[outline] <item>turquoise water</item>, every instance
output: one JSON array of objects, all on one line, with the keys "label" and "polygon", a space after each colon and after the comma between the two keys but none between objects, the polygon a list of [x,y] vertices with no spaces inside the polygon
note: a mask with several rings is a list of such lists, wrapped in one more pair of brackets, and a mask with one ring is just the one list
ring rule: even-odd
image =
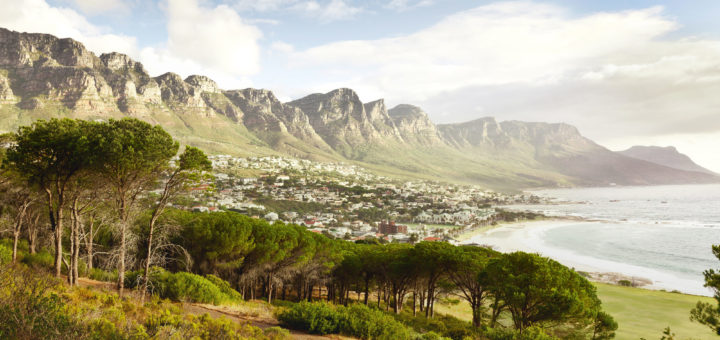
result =
[{"label": "turquoise water", "polygon": [[556,198],[553,205],[512,206],[516,209],[525,209],[542,212],[555,216],[576,216],[599,221],[595,223],[579,223],[548,229],[537,235],[546,246],[571,252],[584,259],[601,260],[611,263],[631,265],[636,275],[643,275],[655,280],[661,275],[666,287],[692,293],[709,294],[703,287],[703,271],[709,268],[720,268],[720,262],[711,254],[711,245],[720,243],[720,185],[686,185],[680,186],[586,188],[535,191],[539,196]]}]

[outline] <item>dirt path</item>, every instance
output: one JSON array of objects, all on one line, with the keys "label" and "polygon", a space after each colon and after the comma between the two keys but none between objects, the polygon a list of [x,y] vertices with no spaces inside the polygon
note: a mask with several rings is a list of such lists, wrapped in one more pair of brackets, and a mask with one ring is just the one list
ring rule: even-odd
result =
[{"label": "dirt path", "polygon": [[[277,320],[265,317],[247,315],[236,312],[222,306],[218,306],[193,303],[185,303],[183,306],[184,310],[190,313],[198,315],[206,313],[213,317],[225,317],[237,322],[247,322],[256,327],[263,329],[278,326]],[[291,336],[293,339],[300,340],[351,340],[352,338],[336,335],[328,335],[322,336],[309,334],[304,332],[294,330],[290,330]]]},{"label": "dirt path", "polygon": [[[225,306],[217,306],[205,304],[191,303],[183,303],[182,306],[186,312],[197,315],[208,314],[214,318],[225,317],[236,322],[249,323],[254,326],[263,329],[279,326],[278,321],[273,317],[266,315],[258,315],[261,314],[253,310],[248,313],[244,313]],[[309,334],[301,331],[290,330],[292,338],[298,340],[352,340],[353,338],[336,335],[328,335],[322,336]],[[79,286],[110,291],[118,291],[115,283],[99,281],[86,278],[78,278]],[[131,295],[138,295],[133,289],[125,291]]]}]

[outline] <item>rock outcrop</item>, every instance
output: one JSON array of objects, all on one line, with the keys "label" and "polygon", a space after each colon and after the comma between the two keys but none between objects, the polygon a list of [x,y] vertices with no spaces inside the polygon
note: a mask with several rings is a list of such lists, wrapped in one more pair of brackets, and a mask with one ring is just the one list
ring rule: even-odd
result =
[{"label": "rock outcrop", "polygon": [[[383,102],[377,101],[366,105],[361,102],[357,93],[350,89],[342,88],[323,94],[313,94],[291,102],[287,104],[300,108],[309,118],[309,122],[317,133],[336,151],[346,157],[353,158],[359,158],[363,156],[364,150],[373,145],[387,145],[402,142],[398,132],[387,113]],[[370,113],[365,109],[371,109]]]},{"label": "rock outcrop", "polygon": [[409,143],[425,146],[441,145],[443,143],[436,125],[432,123],[427,114],[420,108],[416,106],[405,104],[400,104],[389,110],[388,113],[403,140]]}]

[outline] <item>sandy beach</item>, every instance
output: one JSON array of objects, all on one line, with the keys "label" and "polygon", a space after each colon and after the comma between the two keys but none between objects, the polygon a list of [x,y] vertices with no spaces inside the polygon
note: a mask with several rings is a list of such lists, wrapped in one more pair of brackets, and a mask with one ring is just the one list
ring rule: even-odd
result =
[{"label": "sandy beach", "polygon": [[620,280],[627,280],[639,287],[651,289],[677,290],[685,293],[699,295],[710,295],[710,292],[694,281],[683,279],[668,273],[648,268],[578,254],[572,251],[548,245],[544,239],[544,234],[549,230],[562,227],[580,228],[597,222],[572,219],[549,219],[551,220],[531,221],[502,224],[473,231],[461,237],[461,244],[475,244],[491,247],[498,251],[505,252],[522,251],[536,253],[553,259],[567,266],[586,273],[594,281],[616,284]]}]

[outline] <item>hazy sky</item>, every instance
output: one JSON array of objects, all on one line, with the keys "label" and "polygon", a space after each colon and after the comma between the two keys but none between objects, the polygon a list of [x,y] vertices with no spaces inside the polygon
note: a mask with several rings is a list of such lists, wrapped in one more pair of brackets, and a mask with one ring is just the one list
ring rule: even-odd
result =
[{"label": "hazy sky", "polygon": [[720,172],[720,19],[720,1],[610,1],[473,1],[451,0],[215,0],[0,0],[0,26],[14,30],[46,33],[78,39],[95,52],[123,51],[143,63],[153,76],[172,71],[182,75],[207,74],[226,89],[252,87],[273,89],[283,101],[344,86],[355,89],[365,102],[384,97],[389,105],[409,103],[423,107],[436,123],[460,122],[491,115],[500,120],[566,122],[577,126],[583,134],[612,149],[624,149],[634,144],[674,146],[705,166]]}]

